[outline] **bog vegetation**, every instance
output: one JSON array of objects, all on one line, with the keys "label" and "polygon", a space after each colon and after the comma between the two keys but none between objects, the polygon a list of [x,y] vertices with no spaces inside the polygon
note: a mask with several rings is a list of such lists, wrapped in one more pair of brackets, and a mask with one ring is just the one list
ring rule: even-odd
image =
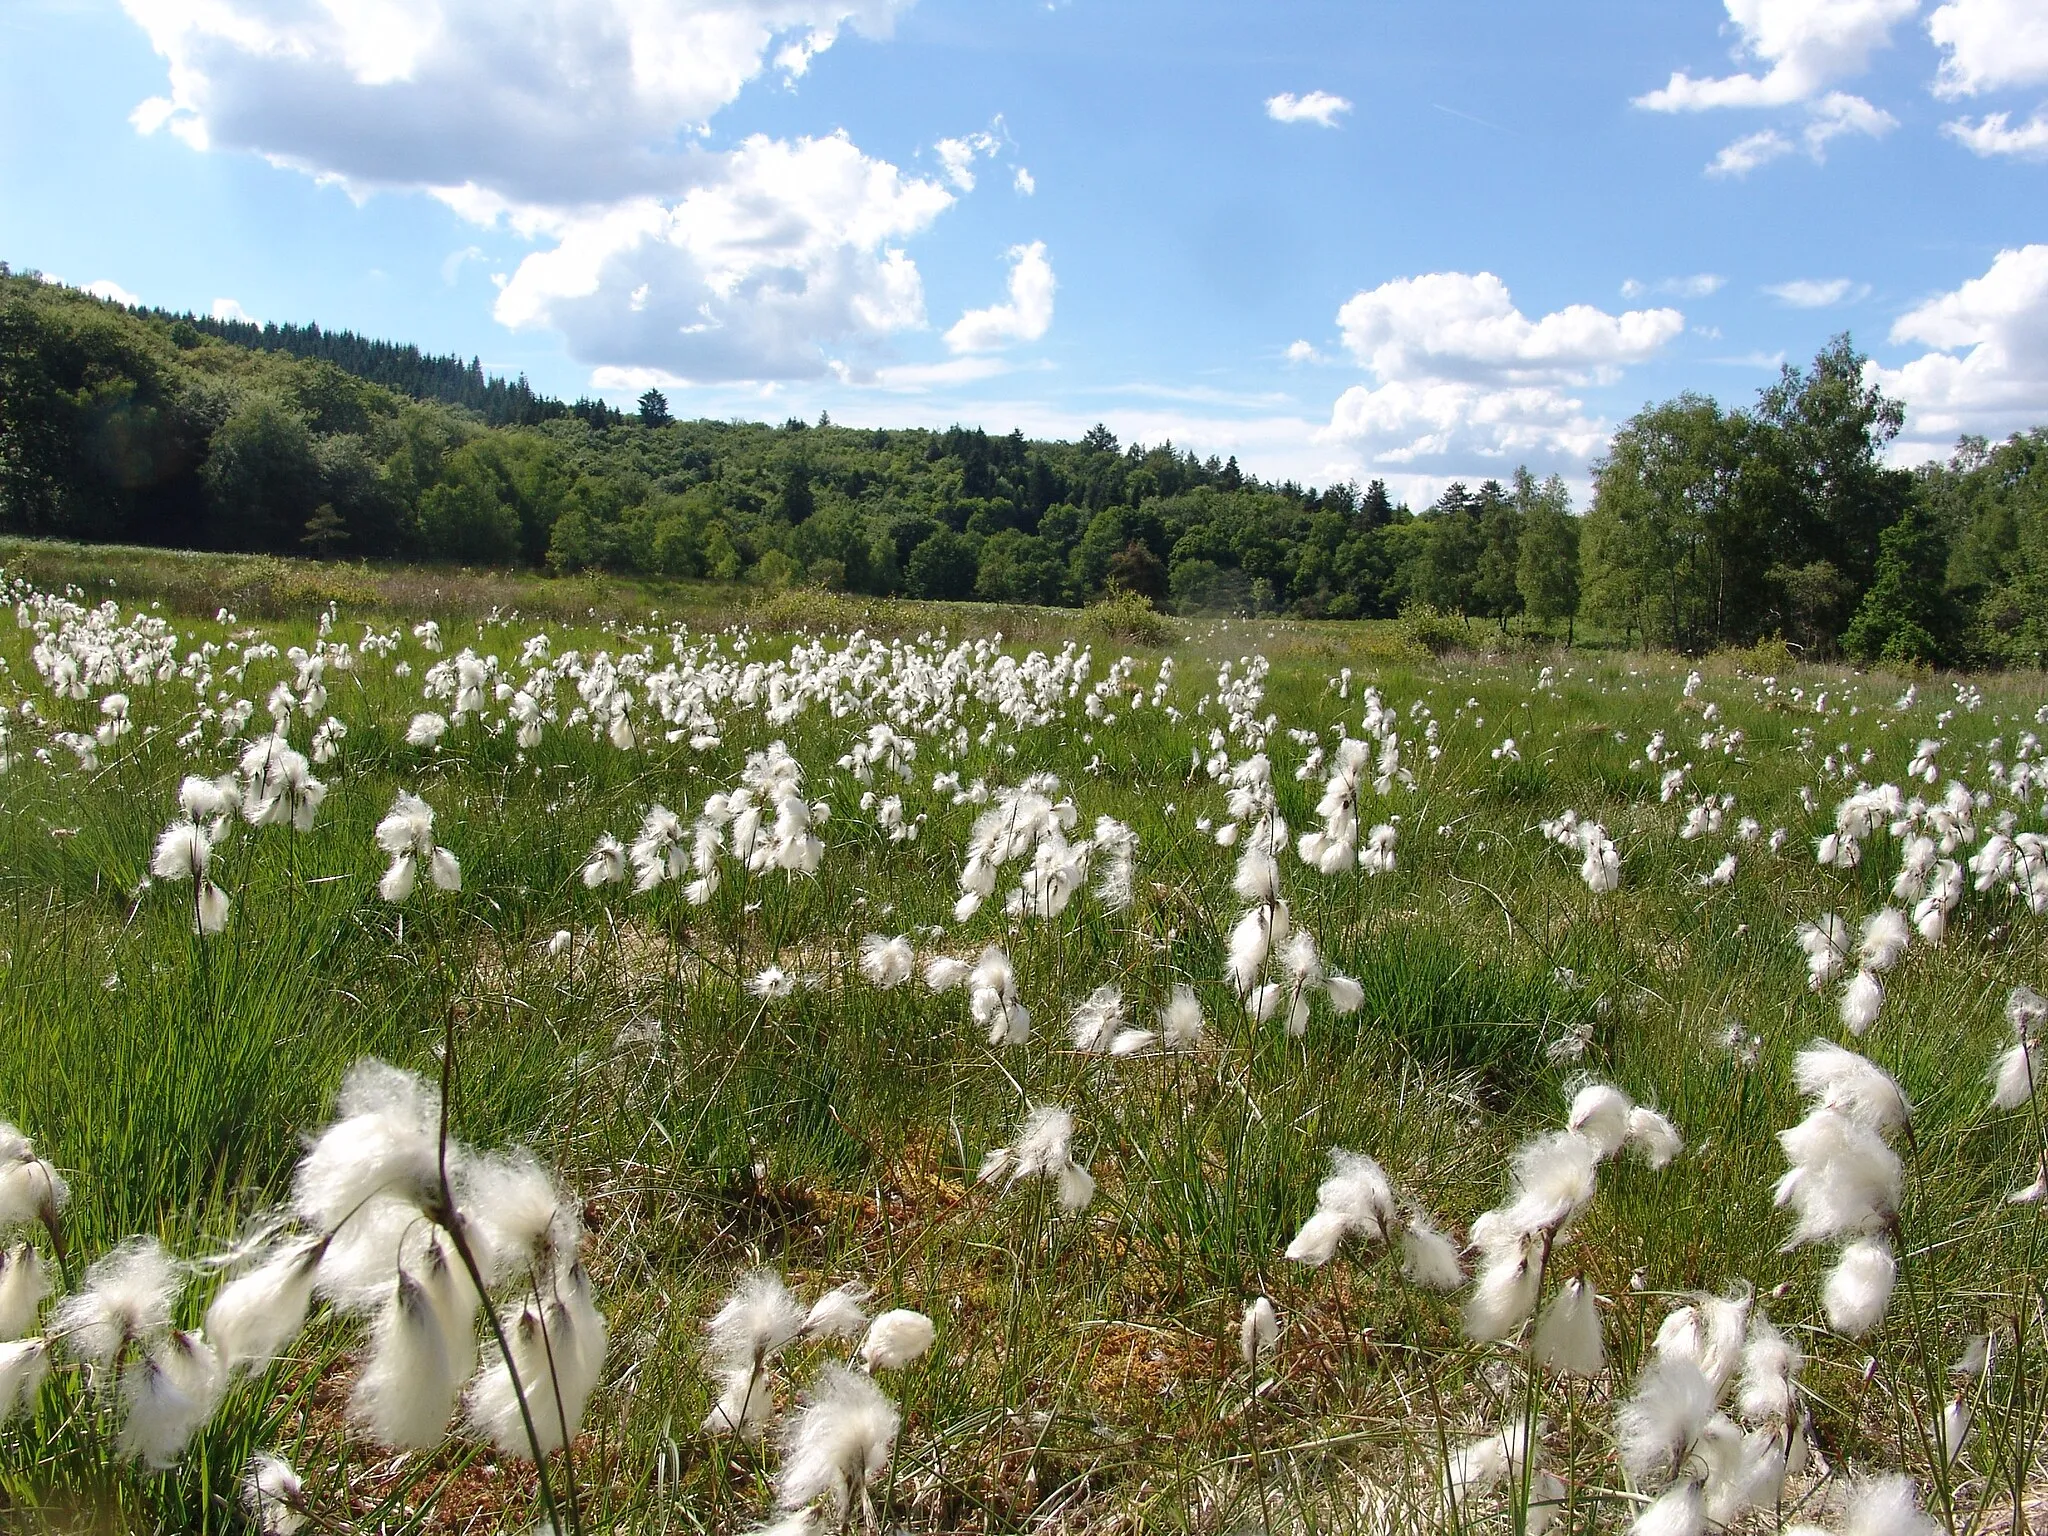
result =
[{"label": "bog vegetation", "polygon": [[1437,660],[1356,629],[1223,620],[1160,643],[1016,644],[987,633],[804,630],[793,607],[769,622],[539,621],[509,610],[197,616],[8,580],[1,645],[0,1502],[10,1527],[194,1530],[1618,1532],[1955,1536],[2039,1525],[2048,1416],[2042,1071],[2048,698],[2037,673],[1938,682],[1796,664],[1782,645],[1701,663],[1624,653]]},{"label": "bog vegetation", "polygon": [[1504,483],[1454,484],[1425,509],[1397,504],[1383,485],[1270,483],[1166,444],[1122,444],[1103,426],[1068,444],[966,430],[854,430],[818,424],[675,421],[657,390],[631,419],[598,401],[556,402],[455,360],[341,333],[134,311],[0,268],[0,532],[163,546],[638,573],[777,587],[800,582],[868,595],[1074,605],[1118,587],[1183,613],[1385,618],[1411,608],[1555,637],[1585,621],[1624,638],[1691,653],[1776,636],[1818,658],[2040,666],[2048,646],[2048,436],[2038,430],[1997,446],[1966,439],[1948,463],[1891,470],[1883,455],[1904,422],[1900,408],[1863,382],[1863,360],[1844,336],[1734,410],[1693,394],[1646,407],[1620,429],[1596,468],[1593,501],[1576,516],[1565,485],[1517,472]]}]

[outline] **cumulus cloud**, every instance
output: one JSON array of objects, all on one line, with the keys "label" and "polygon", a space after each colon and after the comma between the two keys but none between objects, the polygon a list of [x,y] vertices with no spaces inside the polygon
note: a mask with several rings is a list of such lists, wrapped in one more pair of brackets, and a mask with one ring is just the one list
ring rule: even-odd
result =
[{"label": "cumulus cloud", "polygon": [[1791,307],[1805,309],[1825,308],[1866,297],[1870,290],[1868,284],[1858,284],[1847,278],[1799,279],[1764,287],[1764,292]]},{"label": "cumulus cloud", "polygon": [[980,158],[992,158],[1003,147],[1005,140],[1002,119],[998,117],[990,130],[979,131],[965,136],[939,139],[933,146],[933,152],[939,160],[946,179],[962,192],[972,192],[976,185],[974,162]]},{"label": "cumulus cloud", "polygon": [[1938,94],[1951,97],[1974,95],[1988,90],[2033,85],[2048,80],[2048,14],[2036,0],[1948,0],[1929,17],[1929,35],[1944,55],[1935,85]]},{"label": "cumulus cloud", "polygon": [[1020,166],[1015,169],[1013,177],[1013,188],[1019,195],[1028,197],[1035,194],[1036,186],[1035,178],[1027,168]]},{"label": "cumulus cloud", "polygon": [[136,295],[111,280],[102,279],[86,284],[82,291],[97,298],[110,301],[132,308],[140,306],[143,301]]},{"label": "cumulus cloud", "polygon": [[2036,423],[2042,398],[2048,397],[2048,243],[2001,251],[1985,273],[1902,314],[1889,332],[1893,344],[1920,344],[1932,349],[1896,368],[1871,367],[1874,379],[1908,405],[1907,441],[1900,448],[1908,456],[1943,453],[1957,435],[1971,431],[1998,438]]},{"label": "cumulus cloud", "polygon": [[1007,255],[1012,264],[1007,283],[1008,301],[965,313],[946,334],[945,341],[954,353],[972,353],[998,350],[1014,342],[1037,340],[1047,332],[1053,315],[1055,279],[1043,240],[1012,248]]},{"label": "cumulus cloud", "polygon": [[1917,11],[1919,0],[1724,0],[1729,17],[1740,38],[1736,59],[1764,66],[1762,73],[1744,72],[1716,78],[1696,78],[1682,71],[1674,72],[1665,86],[1636,98],[1636,105],[1650,110],[1672,112],[1733,108],[1781,107],[1810,99],[1833,83],[1863,74],[1874,51],[1889,44],[1892,29]]},{"label": "cumulus cloud", "polygon": [[236,300],[230,297],[214,298],[209,312],[212,319],[221,322],[237,322],[251,324],[261,323]]},{"label": "cumulus cloud", "polygon": [[1726,280],[1722,275],[1713,273],[1698,273],[1690,275],[1670,277],[1650,282],[1629,278],[1622,283],[1620,292],[1623,299],[1632,300],[1655,294],[1697,299],[1711,296],[1725,286]]},{"label": "cumulus cloud", "polygon": [[1337,127],[1337,117],[1353,110],[1353,103],[1346,98],[1320,90],[1313,90],[1299,97],[1291,92],[1283,92],[1268,98],[1265,103],[1267,114],[1272,120],[1283,123],[1312,123],[1325,128]]},{"label": "cumulus cloud", "polygon": [[1958,118],[1943,125],[1943,132],[1978,155],[1985,157],[2003,156],[2030,159],[2048,159],[2048,107],[2038,108],[2029,120],[2017,126],[2011,125],[2010,114],[2003,112],[1989,114],[1978,122]]},{"label": "cumulus cloud", "polygon": [[[572,356],[597,368],[682,381],[758,383],[824,377],[836,366],[871,370],[891,336],[926,325],[922,277],[906,246],[975,182],[975,168],[1008,142],[1001,125],[934,145],[939,174],[925,178],[863,153],[843,132],[815,138],[752,137],[721,150],[704,142],[710,119],[763,76],[795,81],[848,29],[881,37],[911,0],[291,0],[122,0],[169,66],[169,92],[142,104],[131,118],[140,132],[173,131],[198,148],[247,150],[367,196],[384,188],[427,192],[472,224],[504,227],[538,245],[501,284],[494,315],[509,327],[558,329]],[[1050,310],[1050,268],[1043,288],[963,329],[964,337],[1041,334]]]},{"label": "cumulus cloud", "polygon": [[573,355],[592,363],[667,369],[675,378],[698,382],[818,377],[828,371],[827,344],[870,340],[925,323],[921,275],[899,243],[925,229],[953,200],[945,188],[865,155],[843,134],[784,142],[757,135],[720,160],[720,173],[672,204],[651,196],[552,217],[528,209],[557,243],[524,259],[497,296],[495,317],[512,328],[548,326],[563,332]]},{"label": "cumulus cloud", "polygon": [[1759,167],[1796,152],[1800,147],[1817,164],[1825,162],[1827,147],[1834,139],[1853,134],[1880,138],[1898,126],[1895,118],[1866,100],[1849,93],[1831,92],[1806,107],[1807,120],[1797,142],[1775,129],[1766,129],[1742,137],[1725,146],[1705,169],[1709,176],[1741,178]]},{"label": "cumulus cloud", "polygon": [[700,168],[684,140],[770,67],[795,76],[847,26],[877,36],[908,0],[351,0],[346,4],[288,0],[122,0],[169,67],[169,93],[141,104],[132,119],[143,132],[169,128],[197,146],[247,150],[359,188],[482,185],[515,203],[581,204],[682,189]]},{"label": "cumulus cloud", "polygon": [[1319,363],[1327,361],[1314,345],[1305,339],[1298,339],[1288,345],[1283,354],[1289,363],[1300,365],[1304,364]]},{"label": "cumulus cloud", "polygon": [[1353,296],[1339,311],[1338,322],[1346,350],[1374,379],[1346,390],[1334,405],[1326,437],[1368,449],[1377,461],[1398,464],[1462,454],[1486,459],[1543,453],[1581,459],[1598,450],[1607,430],[1571,391],[1615,379],[1625,366],[1652,358],[1684,329],[1680,312],[1666,308],[1610,314],[1588,305],[1573,305],[1533,320],[1517,309],[1506,286],[1494,274],[1445,272],[1395,280]]}]

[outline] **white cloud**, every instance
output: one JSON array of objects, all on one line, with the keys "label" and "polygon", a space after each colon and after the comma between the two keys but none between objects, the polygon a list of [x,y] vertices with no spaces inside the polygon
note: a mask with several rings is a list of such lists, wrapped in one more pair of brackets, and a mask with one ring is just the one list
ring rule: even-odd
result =
[{"label": "white cloud", "polygon": [[1899,446],[1902,457],[1945,453],[1955,437],[1968,431],[1999,437],[2038,423],[2042,400],[2048,397],[2048,243],[2001,251],[1986,272],[1900,316],[1889,334],[1893,344],[1919,343],[1933,349],[1893,370],[1872,365],[1872,376],[1889,392],[1906,401],[1909,411],[1906,441]]},{"label": "white cloud", "polygon": [[1003,147],[1002,120],[998,117],[991,131],[980,131],[961,137],[939,139],[932,148],[940,161],[946,179],[962,192],[972,192],[977,184],[973,166],[977,158],[992,157]]},{"label": "white cloud", "polygon": [[1352,111],[1353,103],[1347,99],[1321,90],[1314,90],[1300,96],[1290,92],[1283,92],[1268,98],[1265,103],[1267,115],[1275,121],[1283,123],[1311,122],[1325,128],[1335,128],[1340,115]]},{"label": "white cloud", "polygon": [[2048,81],[2048,12],[2035,0],[1948,0],[1929,17],[1929,35],[1945,55],[1935,84],[1937,94],[1954,97]]},{"label": "white cloud", "polygon": [[2010,114],[2003,112],[1988,114],[1977,124],[1961,118],[1944,124],[1942,131],[1981,157],[2010,156],[2016,158],[2048,158],[2048,107],[2038,108],[2028,121],[2016,127],[2010,126]]},{"label": "white cloud", "polygon": [[453,285],[457,279],[463,266],[473,260],[481,262],[487,260],[486,254],[479,246],[472,245],[451,252],[443,259],[440,270],[444,285]]},{"label": "white cloud", "polygon": [[1775,129],[1766,129],[1745,136],[1726,145],[1706,168],[1706,174],[1718,177],[1742,177],[1762,165],[1795,152],[1796,146]]},{"label": "white cloud", "polygon": [[1881,137],[1897,127],[1897,120],[1888,113],[1862,98],[1849,93],[1836,92],[1828,94],[1809,108],[1809,120],[1802,134],[1808,153],[1817,161],[1823,159],[1825,146],[1834,139],[1848,134]]},{"label": "white cloud", "polygon": [[1313,344],[1304,339],[1297,339],[1285,349],[1284,356],[1289,363],[1300,365],[1327,361]]},{"label": "white cloud", "polygon": [[1694,299],[1709,297],[1725,286],[1726,278],[1716,273],[1699,273],[1646,282],[1631,278],[1622,283],[1620,293],[1624,299],[1633,300],[1652,294],[1657,294]]},{"label": "white cloud", "polygon": [[864,344],[925,322],[921,276],[898,242],[924,230],[953,200],[944,187],[862,154],[843,134],[784,142],[756,135],[717,160],[719,173],[672,205],[650,196],[560,216],[526,210],[557,243],[524,259],[498,296],[495,317],[512,328],[550,326],[563,332],[573,356],[597,364],[661,368],[693,382],[817,377],[828,371],[827,344]]},{"label": "white cloud", "polygon": [[1351,387],[1335,402],[1325,438],[1365,448],[1377,463],[1404,464],[1430,459],[1560,455],[1581,460],[1597,451],[1608,430],[1570,391],[1583,385],[1615,380],[1623,367],[1653,357],[1684,330],[1683,316],[1669,308],[1610,314],[1588,305],[1573,305],[1531,321],[1516,308],[1506,287],[1495,275],[1448,272],[1395,280],[1356,295],[1339,310],[1338,321],[1347,350],[1375,381]]},{"label": "white cloud", "polygon": [[[496,318],[510,327],[559,329],[571,355],[598,368],[659,370],[672,380],[760,382],[823,376],[835,362],[865,369],[888,336],[925,325],[922,277],[907,248],[974,178],[975,164],[1008,143],[1001,124],[936,146],[945,180],[918,176],[863,153],[844,135],[777,140],[757,135],[726,151],[704,144],[708,121],[754,81],[774,71],[793,82],[848,28],[879,37],[913,0],[122,0],[169,66],[169,92],[136,109],[137,130],[177,132],[198,148],[249,150],[365,197],[383,188],[427,192],[476,225],[505,227],[540,246],[497,282]],[[458,273],[468,254],[454,254],[443,276]]]},{"label": "white cloud", "polygon": [[[1828,143],[1849,133],[1880,137],[1898,126],[1894,117],[1859,96],[1834,91],[1807,106],[1807,122],[1799,137],[1807,155],[1817,164],[1825,161]],[[1791,154],[1801,146],[1776,129],[1772,128],[1749,134],[1726,145],[1706,168],[1708,176],[1741,178],[1761,166]]]},{"label": "white cloud", "polygon": [[1825,308],[1866,297],[1870,291],[1869,285],[1857,283],[1847,278],[1802,279],[1766,286],[1762,291],[1791,307],[1803,309]]},{"label": "white cloud", "polygon": [[239,302],[232,298],[215,298],[210,307],[210,315],[213,320],[223,322],[238,322],[252,324],[261,324],[256,318],[247,312]]},{"label": "white cloud", "polygon": [[954,353],[991,352],[1016,341],[1035,341],[1044,335],[1052,320],[1056,283],[1043,240],[1012,248],[1007,255],[1012,264],[1007,283],[1008,301],[968,312],[946,333],[945,342]]},{"label": "white cloud", "polygon": [[1637,98],[1635,104],[1650,110],[1670,112],[1731,108],[1779,107],[1807,100],[1834,82],[1863,74],[1873,52],[1889,43],[1892,28],[1917,12],[1919,0],[1724,0],[1728,14],[1741,39],[1735,56],[1767,67],[1762,74],[1742,73],[1716,78],[1697,78],[1675,71],[1665,86]]},{"label": "white cloud", "polygon": [[771,64],[796,75],[847,26],[880,36],[906,0],[301,0],[122,0],[169,66],[170,94],[144,103],[132,119],[143,132],[169,127],[197,146],[247,150],[357,187],[488,186],[512,202],[572,205],[684,190],[700,167],[678,138],[700,128]]},{"label": "white cloud", "polygon": [[1035,194],[1036,187],[1035,178],[1027,168],[1020,166],[1015,169],[1013,177],[1013,189],[1020,195],[1028,197]]},{"label": "white cloud", "polygon": [[1395,280],[1355,295],[1339,311],[1338,322],[1347,348],[1358,362],[1383,378],[1410,381],[1439,377],[1546,382],[1585,383],[1653,355],[1683,329],[1682,315],[1671,309],[1641,310],[1612,315],[1589,305],[1574,305],[1531,321],[1516,308],[1505,285],[1492,273],[1445,272]]},{"label": "white cloud", "polygon": [[86,284],[82,291],[97,298],[114,302],[130,308],[139,307],[143,302],[140,297],[110,280],[102,279]]}]

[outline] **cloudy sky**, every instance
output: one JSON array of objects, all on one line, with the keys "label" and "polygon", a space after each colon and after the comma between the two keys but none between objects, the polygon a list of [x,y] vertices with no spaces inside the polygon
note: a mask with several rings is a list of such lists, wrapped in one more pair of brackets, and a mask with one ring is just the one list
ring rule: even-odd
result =
[{"label": "cloudy sky", "polygon": [[1690,387],[1734,403],[1847,328],[1910,407],[1908,457],[2048,419],[2048,4],[2041,0],[1406,0],[8,0],[0,9],[0,258],[124,300],[356,329],[469,356],[559,395],[598,392],[624,403],[656,381],[680,414],[898,425],[968,423],[1068,437],[1103,419],[1127,441],[1166,439],[1311,482],[1379,474],[1410,495],[1526,463],[1580,480],[1614,424],[1643,403]]}]

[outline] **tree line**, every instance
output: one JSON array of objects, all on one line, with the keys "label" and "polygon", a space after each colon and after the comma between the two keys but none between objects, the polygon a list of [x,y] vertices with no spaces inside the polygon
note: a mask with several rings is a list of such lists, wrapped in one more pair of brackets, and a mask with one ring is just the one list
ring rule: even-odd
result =
[{"label": "tree line", "polygon": [[1379,482],[1314,487],[1263,479],[1167,444],[1124,444],[1101,425],[1071,443],[955,427],[945,431],[676,420],[657,390],[630,416],[594,400],[565,405],[455,359],[312,326],[263,326],[127,308],[0,267],[0,528],[16,533],[185,547],[590,569],[774,585],[804,581],[865,594],[1076,605],[1121,588],[1180,612],[1386,618],[1423,606],[1467,620],[1567,637],[1582,621],[1648,644],[1696,650],[1778,636],[1819,653],[1913,661],[2041,664],[2048,642],[2048,431],[1960,445],[1951,461],[1907,472],[1884,462],[1904,412],[1864,381],[1863,361],[1845,336],[1732,411],[1696,394],[1649,406],[1624,424],[1595,468],[1593,501],[1580,515],[1563,483],[1518,470],[1410,509]]}]

